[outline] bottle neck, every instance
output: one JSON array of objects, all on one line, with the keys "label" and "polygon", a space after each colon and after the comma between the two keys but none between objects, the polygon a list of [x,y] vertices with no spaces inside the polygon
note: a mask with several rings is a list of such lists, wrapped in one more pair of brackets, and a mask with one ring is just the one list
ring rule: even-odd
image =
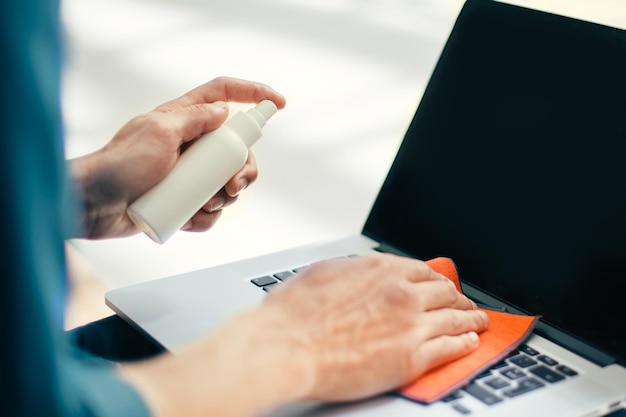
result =
[{"label": "bottle neck", "polygon": [[[252,117],[248,113],[238,112],[227,121],[225,125],[237,134],[249,149],[262,135],[261,125]],[[263,120],[263,125],[265,124]]]}]

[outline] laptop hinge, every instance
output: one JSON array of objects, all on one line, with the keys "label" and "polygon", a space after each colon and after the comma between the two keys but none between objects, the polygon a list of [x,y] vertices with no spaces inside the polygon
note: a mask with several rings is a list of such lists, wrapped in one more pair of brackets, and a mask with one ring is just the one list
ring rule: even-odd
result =
[{"label": "laptop hinge", "polygon": [[[536,333],[548,339],[573,351],[600,366],[606,366],[617,362],[616,358],[595,348],[575,337],[540,319],[535,328]],[[479,305],[488,308],[509,312],[515,314],[529,314],[529,313],[515,308],[499,299],[489,295],[476,287],[461,280],[462,289],[465,294]]]},{"label": "laptop hinge", "polygon": [[[617,362],[616,358],[601,351],[587,344],[552,325],[540,319],[535,328],[536,333],[556,343],[564,346],[600,366],[607,366]],[[489,295],[476,287],[461,280],[461,284],[464,293],[481,307],[499,311],[504,311],[516,314],[528,314],[527,312],[517,309],[497,298]],[[416,258],[416,257],[385,243],[380,243],[374,250],[384,253],[389,253],[401,256]]]},{"label": "laptop hinge", "polygon": [[415,257],[394,247],[390,245],[384,243],[380,243],[377,247],[373,248],[375,251],[383,253],[388,253],[400,256],[409,257],[413,258]]}]

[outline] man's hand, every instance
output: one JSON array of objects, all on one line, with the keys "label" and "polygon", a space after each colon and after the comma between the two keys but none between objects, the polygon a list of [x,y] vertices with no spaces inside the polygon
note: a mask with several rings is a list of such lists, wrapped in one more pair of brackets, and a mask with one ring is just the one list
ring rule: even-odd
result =
[{"label": "man's hand", "polygon": [[[218,78],[192,90],[180,97],[164,104],[152,111],[134,118],[121,128],[111,141],[98,151],[71,161],[71,175],[83,207],[83,226],[79,236],[94,239],[134,235],[139,232],[125,212],[128,205],[167,176],[176,163],[181,153],[199,137],[220,127],[228,117],[228,108],[226,102],[257,103],[265,99],[273,101],[279,109],[285,106],[285,98],[266,85],[232,78]],[[256,180],[258,173],[254,157],[251,153],[243,168],[182,227],[186,231],[207,231],[218,219],[222,209],[235,202],[239,192]]]},{"label": "man's hand", "polygon": [[230,319],[212,334],[172,356],[167,355],[140,363],[123,366],[119,371],[142,393],[158,416],[204,416],[253,417],[292,401],[305,400],[343,401],[364,398],[397,388],[436,366],[467,354],[478,346],[477,332],[485,330],[488,324],[487,316],[476,308],[475,304],[456,290],[453,283],[420,261],[389,255],[378,254],[354,259],[337,259],[314,264],[287,281],[273,288],[261,304]]},{"label": "man's hand", "polygon": [[271,290],[263,307],[287,318],[291,325],[285,324],[284,329],[291,329],[302,347],[309,355],[314,375],[307,398],[330,400],[349,400],[368,396],[393,389],[412,380],[434,367],[471,352],[478,346],[477,332],[485,331],[489,319],[473,302],[458,292],[451,281],[434,271],[423,262],[391,255],[377,254],[357,259],[337,259],[312,265],[297,276]]}]

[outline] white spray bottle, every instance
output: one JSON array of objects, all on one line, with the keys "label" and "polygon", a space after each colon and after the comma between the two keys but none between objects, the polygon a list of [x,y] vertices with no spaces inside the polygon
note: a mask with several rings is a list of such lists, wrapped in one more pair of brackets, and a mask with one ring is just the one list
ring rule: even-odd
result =
[{"label": "white spray bottle", "polygon": [[133,222],[151,238],[158,243],[164,243],[179,229],[244,166],[248,156],[248,150],[262,135],[262,128],[277,111],[277,107],[272,101],[264,100],[255,107],[243,112],[238,112],[219,128],[201,137],[183,153],[168,176],[130,205],[127,209],[127,213]]}]

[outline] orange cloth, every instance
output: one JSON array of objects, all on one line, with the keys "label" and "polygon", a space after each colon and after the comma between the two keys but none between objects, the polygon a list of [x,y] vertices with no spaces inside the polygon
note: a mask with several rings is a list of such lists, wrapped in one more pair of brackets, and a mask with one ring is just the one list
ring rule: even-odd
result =
[{"label": "orange cloth", "polygon": [[[506,357],[513,350],[530,334],[538,320],[538,316],[524,316],[485,309],[481,309],[489,315],[490,321],[489,328],[479,335],[480,342],[478,349],[461,358],[436,368],[421,376],[415,381],[400,389],[399,394],[407,398],[426,403],[434,402],[446,396],[468,384],[472,379]],[[455,264],[449,258],[436,258],[426,263],[432,268],[452,280],[460,293],[461,289],[458,274]]]}]

